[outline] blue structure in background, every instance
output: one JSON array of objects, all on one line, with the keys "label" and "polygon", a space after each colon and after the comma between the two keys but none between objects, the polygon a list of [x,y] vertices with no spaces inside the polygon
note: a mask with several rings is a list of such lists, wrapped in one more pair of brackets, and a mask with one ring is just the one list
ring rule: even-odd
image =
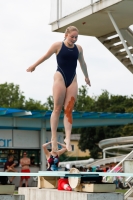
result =
[{"label": "blue structure in background", "polygon": [[[32,130],[40,130],[43,126],[43,128],[50,129],[50,118],[52,111],[48,110],[49,111],[30,111],[18,109],[4,108],[0,108],[0,129],[11,129]],[[133,123],[133,113],[118,113],[98,112],[82,112],[73,111],[72,116],[73,114],[73,128],[82,127],[98,126],[117,125],[122,125],[126,124]],[[63,120],[64,114],[65,113],[61,112],[58,128],[63,128]]]}]

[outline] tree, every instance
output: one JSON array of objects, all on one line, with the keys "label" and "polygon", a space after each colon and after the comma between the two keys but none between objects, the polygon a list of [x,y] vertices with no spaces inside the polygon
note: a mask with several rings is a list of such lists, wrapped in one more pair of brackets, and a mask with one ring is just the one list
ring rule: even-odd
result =
[{"label": "tree", "polygon": [[37,111],[42,110],[48,110],[48,106],[47,108],[46,105],[41,103],[41,101],[37,101],[33,99],[29,98],[30,99],[25,101],[24,109],[31,110],[32,111],[34,111],[37,110],[35,111],[39,110]]},{"label": "tree", "polygon": [[7,83],[7,82],[3,84],[0,84],[0,107],[11,108],[24,109],[33,111],[34,110],[48,110],[48,108],[43,104],[39,101],[34,100],[30,98],[28,99],[30,100],[26,100],[25,95],[24,97],[24,92],[21,91],[19,85],[15,85],[14,83]]},{"label": "tree", "polygon": [[54,106],[54,103],[53,96],[49,96],[47,99],[47,102],[44,104],[45,108],[46,106],[48,110],[53,110]]},{"label": "tree", "polygon": [[24,97],[23,92],[20,91],[19,85],[15,85],[12,83],[7,83],[7,82],[3,84],[0,84],[0,107],[14,108],[18,108],[22,109],[24,108],[25,96]]},{"label": "tree", "polygon": [[[75,111],[85,111],[106,112],[113,112],[118,113],[133,112],[133,96],[129,97],[128,96],[116,95],[109,94],[109,92],[105,90],[101,91],[103,93],[98,96],[89,97],[88,94],[87,88],[86,86],[82,86],[79,90],[79,94],[77,98],[77,102],[75,107]],[[105,139],[118,137],[132,135],[133,131],[133,126],[131,123],[130,125],[122,126],[112,126],[94,127],[78,128],[73,129],[72,133],[79,133],[81,134],[79,142],[79,148],[84,152],[87,148],[90,152],[90,156],[94,158],[98,158],[101,151],[98,146],[99,141]]]},{"label": "tree", "polygon": [[94,97],[95,102],[93,107],[93,111],[102,112],[107,111],[107,110],[110,106],[110,96],[108,91],[104,90],[103,90],[102,94],[97,97]]},{"label": "tree", "polygon": [[[122,133],[122,135],[123,137],[128,135],[129,136],[133,136],[133,124],[130,124],[123,126],[121,131]],[[128,133],[128,134],[127,135],[127,133]]]},{"label": "tree", "polygon": [[108,110],[111,112],[121,113],[125,113],[125,108],[127,103],[125,102],[128,102],[128,97],[127,96],[117,95],[111,95],[110,98],[110,106]]},{"label": "tree", "polygon": [[96,128],[94,127],[90,127],[86,128],[82,128],[82,132],[80,138],[79,143],[78,145],[81,150],[82,151],[86,151],[87,148],[90,152],[91,157],[95,158],[99,157],[97,156],[98,152],[100,152],[101,151],[99,147],[98,146],[99,138],[97,138],[98,135],[96,133]]},{"label": "tree", "polygon": [[81,88],[79,88],[79,94],[77,96],[77,100],[75,104],[74,109],[76,111],[91,111],[93,107],[94,101],[95,103],[94,99],[93,99],[87,95],[88,93],[88,91],[87,86],[81,86]]}]

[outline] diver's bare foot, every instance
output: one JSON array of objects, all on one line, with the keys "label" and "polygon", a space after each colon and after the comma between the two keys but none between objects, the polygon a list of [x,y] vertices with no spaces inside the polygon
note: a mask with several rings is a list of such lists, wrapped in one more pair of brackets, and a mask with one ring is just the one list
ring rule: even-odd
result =
[{"label": "diver's bare foot", "polygon": [[69,140],[65,138],[64,141],[65,142],[67,151],[72,151],[72,147],[70,143],[70,140]]},{"label": "diver's bare foot", "polygon": [[56,142],[56,140],[51,140],[52,147],[52,151],[55,152],[59,151],[58,150],[57,140]]}]

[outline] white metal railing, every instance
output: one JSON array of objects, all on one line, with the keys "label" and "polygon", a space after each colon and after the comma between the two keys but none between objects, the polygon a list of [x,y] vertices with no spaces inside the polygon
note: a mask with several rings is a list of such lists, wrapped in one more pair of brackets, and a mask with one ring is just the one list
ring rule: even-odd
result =
[{"label": "white metal railing", "polygon": [[102,0],[85,0],[81,1],[73,0],[70,2],[69,1],[71,0],[51,0],[51,8],[50,19],[50,23],[57,21],[62,18],[77,11],[86,7],[89,6],[93,5],[93,4],[98,2]]},{"label": "white metal railing", "polygon": [[[115,170],[122,164],[125,160],[133,157],[133,150],[123,158],[111,171],[110,169],[110,173],[115,171],[116,172]],[[118,169],[118,171],[119,171],[119,170]]]},{"label": "white metal railing", "polygon": [[[111,171],[110,169],[110,174],[112,172],[113,174],[114,172],[119,174],[119,171],[123,168],[119,166],[125,161],[125,160],[133,158],[133,150],[128,154],[126,155],[124,159],[122,159]],[[133,190],[133,188],[130,184],[130,182],[133,178],[133,177],[129,176],[127,178],[125,177],[126,178],[124,182],[124,185],[128,185],[130,189],[126,192],[124,196],[125,198],[124,199],[126,200],[130,194]],[[105,182],[111,181],[109,180],[111,179],[106,180],[106,178],[104,175],[103,180]],[[112,178],[111,176],[110,178]],[[121,168],[118,168],[119,167]],[[117,169],[119,170],[116,170]]]}]

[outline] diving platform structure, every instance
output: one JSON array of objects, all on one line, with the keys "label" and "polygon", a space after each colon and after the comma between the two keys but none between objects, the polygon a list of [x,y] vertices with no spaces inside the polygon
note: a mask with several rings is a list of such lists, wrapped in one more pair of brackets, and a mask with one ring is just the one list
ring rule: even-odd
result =
[{"label": "diving platform structure", "polygon": [[130,27],[133,23],[133,10],[132,12],[133,4],[133,0],[83,0],[85,1],[75,0],[71,1],[71,3],[67,0],[51,0],[51,7],[50,24],[53,30],[51,31],[64,33],[67,27],[71,25],[76,26],[79,30],[79,34],[89,36],[93,36],[97,38],[119,61],[133,74],[133,33]]}]

